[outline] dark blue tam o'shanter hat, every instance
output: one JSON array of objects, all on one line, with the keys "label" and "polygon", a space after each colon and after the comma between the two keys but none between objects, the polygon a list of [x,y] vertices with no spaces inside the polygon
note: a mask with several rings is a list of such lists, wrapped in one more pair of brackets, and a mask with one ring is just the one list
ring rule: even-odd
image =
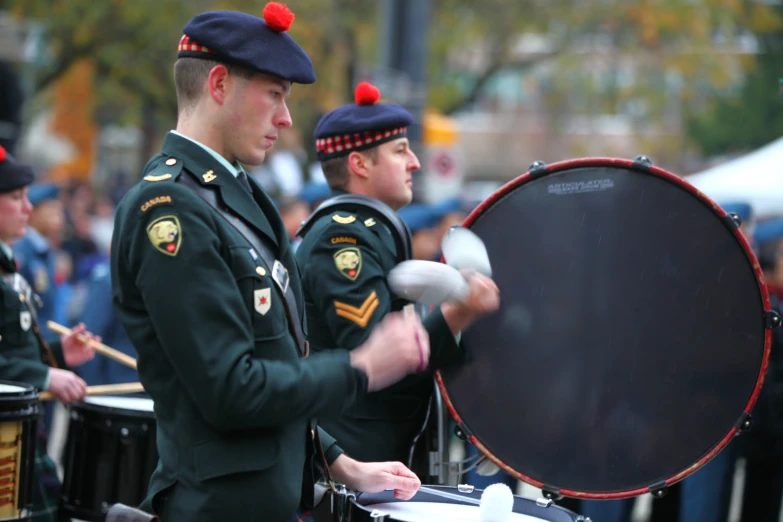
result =
[{"label": "dark blue tam o'shanter hat", "polygon": [[31,168],[18,162],[0,145],[0,193],[10,192],[32,184],[35,178],[34,174]]},{"label": "dark blue tam o'shanter hat", "polygon": [[294,21],[295,16],[285,5],[277,2],[268,2],[263,11],[263,19],[244,13],[232,11],[210,11],[196,15],[184,28],[178,47],[178,58],[185,57],[209,59],[236,65],[258,72],[275,76],[293,83],[310,84],[315,82],[315,73],[310,58],[287,32]]},{"label": "dark blue tam o'shanter hat", "polygon": [[400,105],[388,103],[378,103],[380,96],[379,89],[367,82],[361,82],[355,90],[355,103],[344,105],[326,114],[319,122],[315,130],[317,158],[322,161],[347,155],[351,152],[365,150],[407,135],[407,128],[413,121],[411,114]]}]

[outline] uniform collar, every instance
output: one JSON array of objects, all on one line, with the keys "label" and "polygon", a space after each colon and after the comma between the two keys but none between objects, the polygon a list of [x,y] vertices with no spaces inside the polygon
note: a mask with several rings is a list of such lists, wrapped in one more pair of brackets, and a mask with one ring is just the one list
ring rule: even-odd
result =
[{"label": "uniform collar", "polygon": [[9,245],[4,242],[0,241],[0,268],[4,269],[4,271],[12,273],[16,271],[16,267],[13,258],[13,253],[12,249]]},{"label": "uniform collar", "polygon": [[175,130],[171,130],[170,133],[190,141],[191,142],[198,145],[206,151],[230,173],[235,177],[239,176],[239,172],[245,170],[238,164],[230,164],[223,156],[219,154],[213,149],[202,143],[180,133]]}]

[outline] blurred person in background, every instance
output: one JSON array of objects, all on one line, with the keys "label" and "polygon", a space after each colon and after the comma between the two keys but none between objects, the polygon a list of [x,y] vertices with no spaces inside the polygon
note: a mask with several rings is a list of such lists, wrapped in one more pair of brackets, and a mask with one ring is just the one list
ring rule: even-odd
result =
[{"label": "blurred person in background", "polygon": [[[745,460],[745,478],[740,522],[775,521],[779,518],[783,496],[783,328],[772,329],[772,344],[769,364],[764,383],[751,414],[752,428],[735,442],[739,447],[738,451]],[[754,224],[754,235],[759,261],[769,292],[771,309],[783,314],[783,218]]]},{"label": "blurred person in background", "polygon": [[[93,357],[94,353],[87,343],[78,340],[82,333],[88,340],[94,337],[80,324],[68,335],[59,337],[50,343],[44,340],[41,334],[37,304],[30,282],[18,271],[12,243],[25,236],[25,228],[35,212],[28,198],[28,188],[34,178],[31,168],[17,162],[0,147],[0,379],[30,385],[40,390],[50,390],[63,404],[84,398],[87,390],[84,381],[67,368],[79,365]],[[48,436],[45,424],[39,422],[35,442],[35,475],[32,491],[31,522],[59,522],[58,511],[60,484],[54,463],[47,453]]]},{"label": "blurred person in background", "polygon": [[277,199],[277,205],[285,227],[291,241],[291,247],[295,252],[301,241],[301,238],[296,237],[296,233],[302,222],[306,220],[310,213],[310,207],[306,202],[299,198],[284,195]]},{"label": "blurred person in background", "polygon": [[[14,244],[14,255],[19,265],[19,272],[30,282],[35,293],[40,299],[39,321],[43,325],[61,315],[57,311],[58,299],[57,252],[61,244],[65,221],[63,204],[59,199],[59,188],[53,184],[38,184],[30,187],[28,197],[33,207],[26,235]],[[56,340],[57,335],[46,329],[43,333],[45,340]],[[62,269],[68,267],[61,264]]]},{"label": "blurred person in background", "polygon": [[318,181],[312,180],[306,183],[299,194],[299,198],[308,204],[311,212],[325,200],[329,198],[331,190],[325,181]]},{"label": "blurred person in background", "polygon": [[[110,264],[108,258],[95,266],[90,276],[81,321],[93,332],[102,338],[104,343],[120,351],[137,360],[138,355],[125,330],[118,318],[112,303],[112,290],[110,272]],[[138,382],[139,376],[136,370],[107,357],[99,357],[86,362],[79,368],[78,372],[88,385],[99,385]]]},{"label": "blurred person in background", "polygon": [[9,62],[0,60],[0,146],[10,153],[14,153],[20,132],[20,128],[22,123],[22,110],[24,99],[23,93],[19,79],[12,66]]}]

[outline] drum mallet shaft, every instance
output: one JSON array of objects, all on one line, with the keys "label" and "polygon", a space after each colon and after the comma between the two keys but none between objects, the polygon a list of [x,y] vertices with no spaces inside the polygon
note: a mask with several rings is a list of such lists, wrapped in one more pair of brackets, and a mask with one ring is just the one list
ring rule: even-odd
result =
[{"label": "drum mallet shaft", "polygon": [[[143,386],[139,382],[135,383],[126,383],[103,385],[87,386],[87,396],[106,395],[129,393],[143,392],[144,390]],[[44,391],[39,394],[39,400],[46,401],[56,398],[55,394],[49,391]]]},{"label": "drum mallet shaft", "polygon": [[[87,342],[95,351],[118,362],[134,369],[137,369],[137,360],[125,354],[104,344],[94,340],[89,340],[85,337],[80,335],[79,337],[83,342]],[[47,321],[47,328],[52,331],[60,335],[67,335],[71,333],[70,329],[55,322],[51,321]]]},{"label": "drum mallet shaft", "polygon": [[466,503],[473,504],[479,506],[481,505],[481,501],[470,497],[457,495],[424,486],[419,487],[419,491],[455,501],[459,503]]}]

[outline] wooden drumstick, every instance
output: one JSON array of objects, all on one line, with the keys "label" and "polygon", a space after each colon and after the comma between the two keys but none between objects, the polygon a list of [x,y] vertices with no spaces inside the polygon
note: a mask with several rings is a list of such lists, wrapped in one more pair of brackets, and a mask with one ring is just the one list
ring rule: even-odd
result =
[{"label": "wooden drumstick", "polygon": [[[142,392],[145,390],[141,384],[137,382],[135,383],[126,383],[106,385],[87,386],[87,396],[131,393]],[[55,394],[49,391],[44,391],[39,394],[39,400],[46,401],[56,398]]]},{"label": "wooden drumstick", "polygon": [[[134,358],[104,344],[92,339],[87,339],[84,335],[79,335],[79,339],[83,342],[85,342],[97,352],[118,362],[134,369],[137,369],[137,362]],[[47,328],[60,335],[69,335],[72,330],[53,321],[47,321]]]}]

